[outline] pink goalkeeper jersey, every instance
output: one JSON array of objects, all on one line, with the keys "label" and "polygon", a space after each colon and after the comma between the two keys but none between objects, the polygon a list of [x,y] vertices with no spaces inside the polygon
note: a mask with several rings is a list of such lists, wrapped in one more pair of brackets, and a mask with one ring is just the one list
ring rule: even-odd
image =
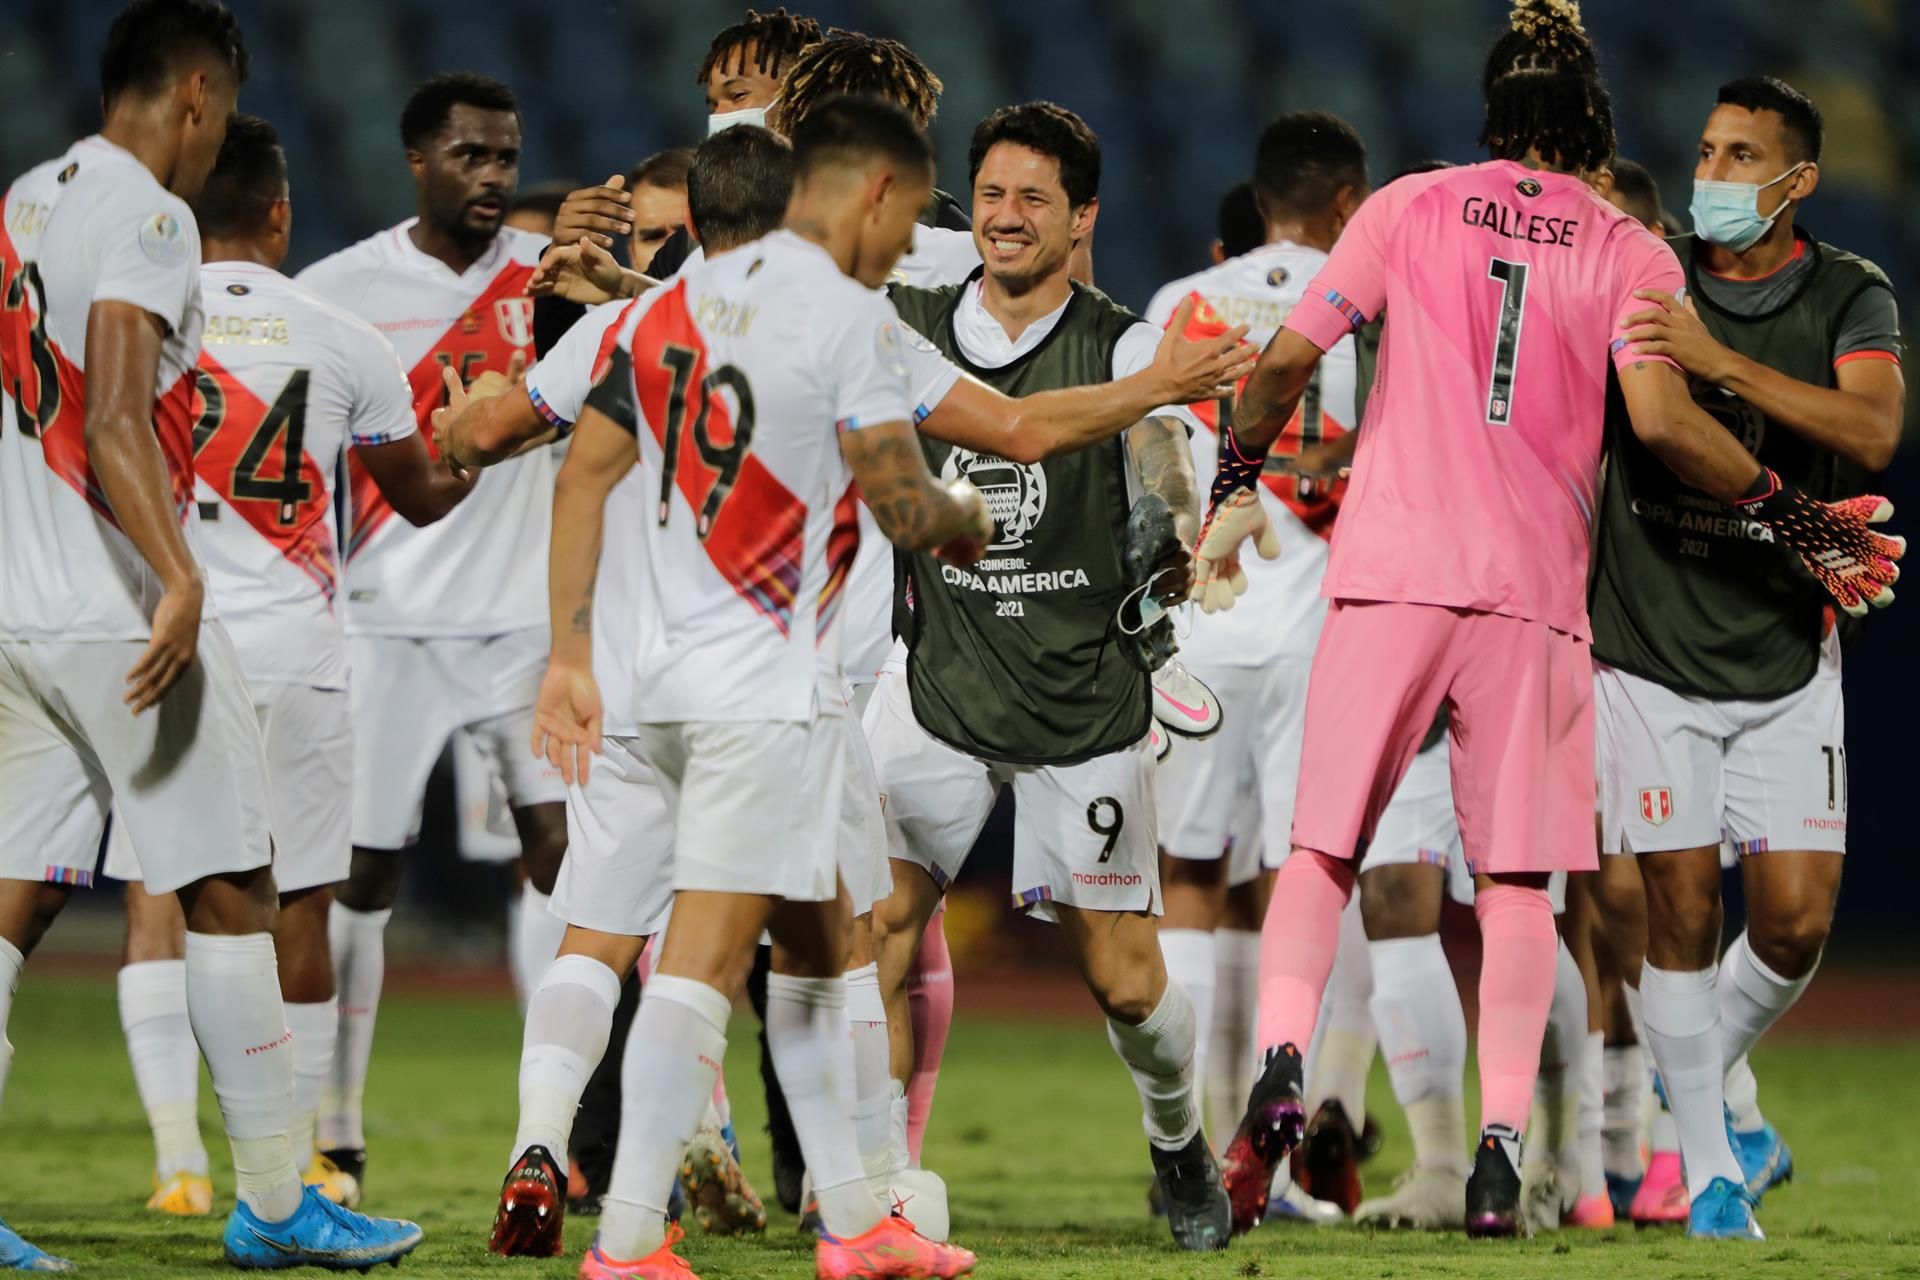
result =
[{"label": "pink goalkeeper jersey", "polygon": [[1333,537],[1324,596],[1465,608],[1534,620],[1590,641],[1585,580],[1597,482],[1608,359],[1623,367],[1641,360],[1624,342],[1624,317],[1649,305],[1632,297],[1641,287],[1680,292],[1685,279],[1668,247],[1573,177],[1496,161],[1399,179],[1364,203],[1285,325],[1326,350],[1385,307],[1388,319],[1347,495]]}]

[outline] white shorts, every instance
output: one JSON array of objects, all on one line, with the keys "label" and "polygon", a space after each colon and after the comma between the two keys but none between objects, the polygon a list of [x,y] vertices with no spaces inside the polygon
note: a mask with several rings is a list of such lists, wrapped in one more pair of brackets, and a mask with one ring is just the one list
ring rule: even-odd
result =
[{"label": "white shorts", "polygon": [[[353,739],[346,691],[279,682],[250,684],[249,688],[265,750],[275,883],[281,894],[341,883],[348,878],[351,859],[350,810],[353,761]],[[127,823],[119,818],[117,803],[102,870],[107,877],[134,882],[142,880],[141,867]]]},{"label": "white shorts", "polygon": [[914,718],[904,674],[890,671],[882,675],[866,714],[866,731],[878,777],[890,858],[923,867],[943,889],[957,877],[1002,787],[1011,785],[1015,794],[1014,905],[1042,919],[1054,919],[1054,902],[1089,910],[1161,913],[1152,753],[1146,737],[1132,747],[1068,766],[1017,765],[975,758],[932,737]]},{"label": "white shorts", "polygon": [[110,804],[121,813],[151,892],[170,893],[209,876],[251,870],[272,860],[269,787],[260,730],[233,644],[221,623],[209,620],[201,627],[196,661],[159,705],[136,718],[123,703],[126,675],[146,650],[146,641],[50,642],[0,641],[0,814],[4,814],[5,839],[0,841],[0,878],[90,885]]},{"label": "white shorts", "polygon": [[418,838],[426,780],[452,734],[463,728],[501,782],[511,807],[564,802],[566,791],[557,771],[531,753],[532,712],[549,647],[544,628],[530,628],[490,637],[448,637],[425,639],[370,635],[349,636],[352,706],[356,745],[352,844],[383,851],[403,848]]},{"label": "white shorts", "polygon": [[1294,781],[1286,765],[1290,749],[1293,773],[1297,773],[1304,681],[1300,682],[1298,699],[1284,696],[1290,682],[1277,670],[1287,664],[1277,661],[1265,667],[1196,667],[1191,670],[1213,690],[1222,708],[1220,730],[1205,740],[1179,740],[1155,773],[1156,803],[1161,816],[1160,845],[1169,856],[1190,861],[1228,860],[1228,885],[1237,886],[1259,878],[1263,846],[1263,815],[1272,808],[1290,815]]},{"label": "white shorts", "polygon": [[692,722],[639,726],[634,752],[654,770],[673,833],[672,884],[673,890],[764,894],[790,901],[828,901],[838,895],[838,840],[848,758],[849,719],[844,704],[825,698],[812,722]]},{"label": "white shorts", "polygon": [[1375,834],[1360,864],[1363,873],[1377,867],[1395,865],[1434,865],[1447,870],[1449,895],[1464,905],[1474,902],[1473,876],[1465,860],[1451,787],[1450,745],[1444,736],[1438,744],[1416,755],[1377,824]]},{"label": "white shorts", "polygon": [[1819,668],[1807,686],[1782,698],[1764,701],[1712,700],[1678,693],[1639,677],[1597,664],[1595,675],[1598,752],[1610,775],[1602,780],[1602,848],[1607,853],[1641,853],[1715,846],[1725,837],[1739,855],[1778,850],[1845,852],[1848,804],[1840,653],[1836,637],[1824,641]]},{"label": "white shorts", "polygon": [[447,747],[458,818],[458,848],[463,861],[502,865],[516,860],[522,851],[506,788],[480,743],[464,728],[453,733]]},{"label": "white shorts", "polygon": [[603,752],[592,759],[586,784],[569,787],[566,794],[568,845],[548,908],[571,925],[607,933],[638,937],[654,935],[663,926],[672,902],[673,828],[665,798],[651,767],[637,754],[635,738],[608,736],[602,739]]}]

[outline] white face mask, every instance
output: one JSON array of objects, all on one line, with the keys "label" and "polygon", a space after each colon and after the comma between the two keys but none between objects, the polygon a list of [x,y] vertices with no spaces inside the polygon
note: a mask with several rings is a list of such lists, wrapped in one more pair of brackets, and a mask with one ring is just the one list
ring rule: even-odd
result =
[{"label": "white face mask", "polygon": [[[708,136],[712,136],[726,129],[742,125],[766,127],[766,117],[773,103],[766,106],[738,109],[730,112],[710,114],[708,118]],[[777,96],[773,101],[779,101]]]}]

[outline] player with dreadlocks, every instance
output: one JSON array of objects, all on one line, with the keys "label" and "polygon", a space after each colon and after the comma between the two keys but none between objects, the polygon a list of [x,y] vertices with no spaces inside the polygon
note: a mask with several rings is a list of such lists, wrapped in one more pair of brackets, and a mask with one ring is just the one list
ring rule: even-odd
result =
[{"label": "player with dreadlocks", "polygon": [[[703,90],[708,111],[708,135],[742,124],[763,125],[781,95],[781,84],[797,56],[823,38],[819,23],[812,18],[789,12],[784,6],[765,14],[750,8],[743,19],[720,30],[709,44],[694,81]],[[556,245],[574,246],[584,237],[598,247],[610,250],[633,231],[632,193],[626,175],[615,175],[602,185],[570,192],[556,219],[553,234]],[[654,278],[663,278],[682,264],[692,243],[683,233],[669,237],[659,253],[665,255]],[[555,335],[578,316],[569,312]],[[634,261],[634,268],[649,268],[649,262]]]},{"label": "player with dreadlocks", "polygon": [[[1867,527],[1889,507],[1880,499],[1827,506],[1785,484],[1694,403],[1674,361],[1639,349],[1625,334],[1641,288],[1677,291],[1684,279],[1671,251],[1588,186],[1615,151],[1609,99],[1576,6],[1564,0],[1520,0],[1484,66],[1486,162],[1401,179],[1363,204],[1246,384],[1221,450],[1207,523],[1196,551],[1195,595],[1233,594],[1242,542],[1264,534],[1265,514],[1253,490],[1269,447],[1294,412],[1324,352],[1382,309],[1392,312],[1379,360],[1395,372],[1369,398],[1341,525],[1322,587],[1331,602],[1311,674],[1291,853],[1278,874],[1262,937],[1258,1038],[1267,1055],[1224,1163],[1237,1229],[1257,1222],[1274,1168],[1299,1140],[1304,1124],[1301,1075],[1360,856],[1438,709],[1449,710],[1455,807],[1476,893],[1484,956],[1479,989],[1482,1132],[1465,1195],[1468,1235],[1514,1235],[1521,1229],[1519,1159],[1554,981],[1556,938],[1546,884],[1551,871],[1594,871],[1594,695],[1585,586],[1610,364],[1635,436],[1666,466],[1790,548],[1844,607],[1887,601],[1902,546]],[[1743,1189],[1729,1183],[1718,1202],[1752,1229]],[[1736,1234],[1741,1223],[1714,1221],[1710,1234]]]}]

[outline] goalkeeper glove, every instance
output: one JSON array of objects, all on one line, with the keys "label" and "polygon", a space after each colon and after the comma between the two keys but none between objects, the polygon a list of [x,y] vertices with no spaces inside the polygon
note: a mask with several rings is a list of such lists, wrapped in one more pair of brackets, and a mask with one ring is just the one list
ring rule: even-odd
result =
[{"label": "goalkeeper glove", "polygon": [[1870,605],[1883,608],[1894,600],[1892,585],[1899,578],[1898,560],[1905,554],[1905,538],[1885,535],[1869,528],[1890,518],[1893,507],[1884,497],[1864,496],[1829,504],[1812,498],[1784,483],[1774,472],[1764,467],[1751,488],[1735,504],[1739,510],[1772,530],[1781,543],[1796,553],[1816,582],[1850,615],[1863,616]]},{"label": "goalkeeper glove", "polygon": [[1247,590],[1247,579],[1240,563],[1241,544],[1251,537],[1260,557],[1271,560],[1281,555],[1281,543],[1270,522],[1256,490],[1249,488],[1235,489],[1211,508],[1196,547],[1195,581],[1189,596],[1208,614],[1225,611]]}]

